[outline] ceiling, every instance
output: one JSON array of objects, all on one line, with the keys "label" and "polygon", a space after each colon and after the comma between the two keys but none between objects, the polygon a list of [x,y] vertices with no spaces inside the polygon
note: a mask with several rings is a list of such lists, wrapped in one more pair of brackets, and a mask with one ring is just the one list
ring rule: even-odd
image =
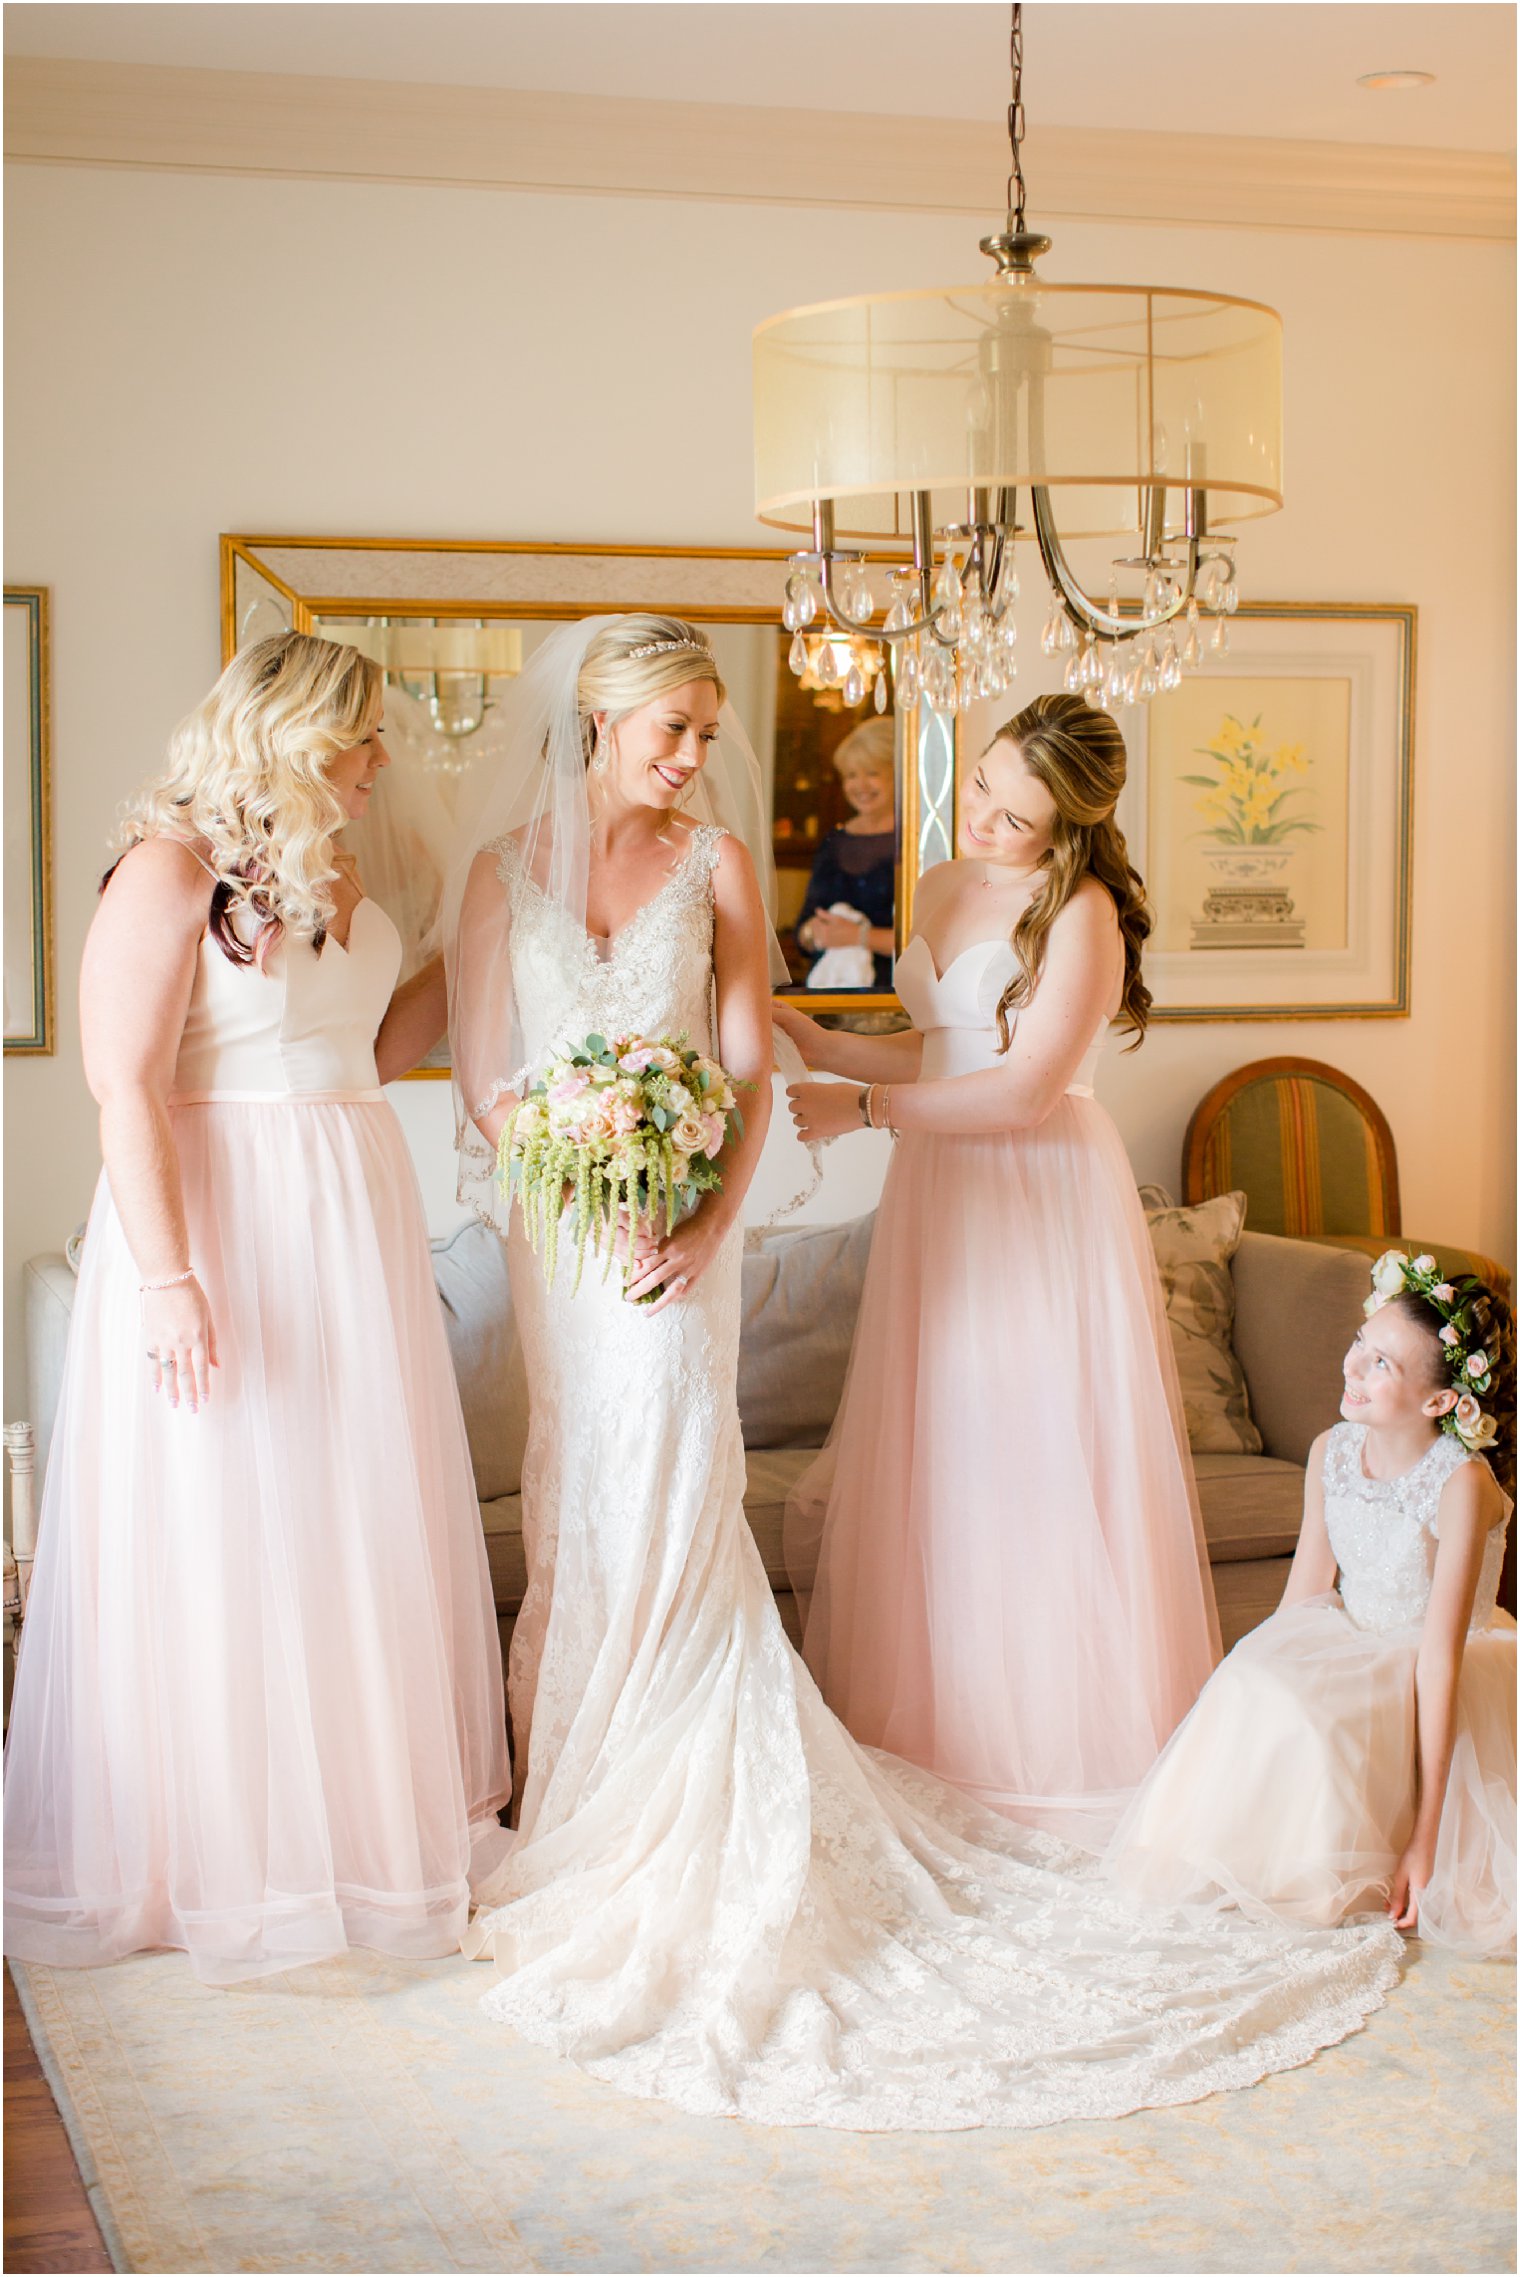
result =
[{"label": "ceiling", "polygon": [[[969,119],[999,114],[1007,99],[1007,10],[996,0],[762,0],[685,0],[681,5],[519,0],[387,0],[148,4],[10,0],[3,13],[7,54],[686,101]],[[1025,15],[1025,99],[1031,123],[1505,152],[1515,148],[1515,9],[1504,0],[1472,4],[1338,4],[1338,0],[1124,0],[1033,0]],[[1435,72],[1436,84],[1419,90],[1373,94],[1355,84],[1361,73],[1409,68]]]}]

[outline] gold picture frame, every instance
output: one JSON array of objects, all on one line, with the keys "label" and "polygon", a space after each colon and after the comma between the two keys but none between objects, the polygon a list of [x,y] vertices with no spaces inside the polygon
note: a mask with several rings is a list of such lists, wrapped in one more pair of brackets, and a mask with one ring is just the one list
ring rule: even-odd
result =
[{"label": "gold picture frame", "polygon": [[1206,620],[1204,666],[1178,689],[1120,716],[1131,768],[1118,816],[1156,915],[1144,962],[1154,1021],[1296,1021],[1409,1016],[1417,611],[1411,604],[1245,601],[1228,623],[1228,650],[1214,653]]},{"label": "gold picture frame", "polygon": [[[220,620],[224,664],[246,641],[285,627],[310,632],[318,620],[423,617],[439,620],[560,620],[605,611],[651,608],[718,625],[780,626],[787,556],[776,549],[572,544],[546,541],[349,538],[307,535],[223,534],[220,539]],[[899,857],[894,922],[899,955],[911,932],[915,886],[923,869],[953,853],[958,752],[954,726],[917,707],[903,712],[900,744],[913,757],[899,778]],[[783,993],[815,1012],[900,1015],[900,1002],[892,990],[810,991],[800,987]]]},{"label": "gold picture frame", "polygon": [[5,829],[4,1056],[48,1056],[56,1050],[55,967],[52,826],[50,648],[49,592],[46,587],[7,584],[4,589],[5,627]]}]

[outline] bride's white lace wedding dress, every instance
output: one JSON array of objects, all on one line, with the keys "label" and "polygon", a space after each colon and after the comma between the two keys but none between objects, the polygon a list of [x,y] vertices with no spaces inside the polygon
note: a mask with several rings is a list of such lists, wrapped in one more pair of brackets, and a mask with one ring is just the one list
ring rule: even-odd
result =
[{"label": "bride's white lace wedding dress", "polygon": [[[1039,2124],[1190,2100],[1298,2063],[1357,2027],[1396,1976],[1400,1938],[1379,1923],[1314,1934],[1143,1909],[1122,1899],[1079,1854],[986,1813],[922,1773],[855,1745],[829,1712],[784,1634],[742,1508],[745,1472],[736,1399],[741,1238],[737,1229],[689,1296],[651,1316],[589,1267],[576,1294],[563,1264],[551,1290],[514,1220],[509,1255],[533,1410],[523,1489],[530,1585],[514,1641],[509,1684],[518,1743],[528,1742],[519,1834],[471,1929],[466,1949],[496,1959],[488,2012],[617,2086],[700,2113],[867,2130]],[[512,975],[535,1062],[588,1032],[678,1034],[713,1049],[711,876],[722,832],[696,827],[682,866],[609,944],[594,941],[526,877],[511,839],[497,849],[510,902]]]}]

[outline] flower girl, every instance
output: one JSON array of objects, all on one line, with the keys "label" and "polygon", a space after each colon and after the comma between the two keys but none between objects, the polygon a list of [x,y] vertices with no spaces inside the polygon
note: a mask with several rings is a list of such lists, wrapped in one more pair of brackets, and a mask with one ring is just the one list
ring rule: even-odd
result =
[{"label": "flower girl", "polygon": [[1399,1927],[1466,1952],[1496,1953],[1514,1946],[1516,1897],[1516,1625],[1495,1603],[1512,1501],[1493,1473],[1514,1485],[1514,1346],[1509,1312],[1478,1280],[1442,1281],[1434,1258],[1389,1251],[1376,1264],[1366,1320],[1345,1359],[1344,1420],[1319,1437],[1310,1453],[1303,1525],[1282,1608],[1233,1649],[1135,1797],[1107,1855],[1108,1870],[1133,1893],[1163,1903],[1200,1901],[1322,1926],[1383,1905]]}]

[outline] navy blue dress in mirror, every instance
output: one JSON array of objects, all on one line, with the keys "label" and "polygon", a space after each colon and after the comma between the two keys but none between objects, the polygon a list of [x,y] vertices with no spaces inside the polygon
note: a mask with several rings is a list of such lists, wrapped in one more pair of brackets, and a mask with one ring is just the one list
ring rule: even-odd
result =
[{"label": "navy blue dress in mirror", "polygon": [[[873,928],[892,928],[895,908],[896,830],[860,834],[841,827],[830,832],[821,843],[810,876],[799,920],[799,929],[817,912],[842,902],[859,911]],[[874,957],[874,989],[892,989],[893,957],[877,953]]]}]

